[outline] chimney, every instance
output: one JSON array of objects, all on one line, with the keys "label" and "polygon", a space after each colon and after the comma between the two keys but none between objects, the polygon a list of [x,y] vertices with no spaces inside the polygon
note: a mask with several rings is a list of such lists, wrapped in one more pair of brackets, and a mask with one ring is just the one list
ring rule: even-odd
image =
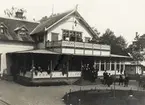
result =
[{"label": "chimney", "polygon": [[138,36],[138,32],[136,32],[136,36]]},{"label": "chimney", "polygon": [[18,18],[23,19],[24,18],[23,13],[25,12],[21,11],[17,11],[15,14],[15,17]]}]

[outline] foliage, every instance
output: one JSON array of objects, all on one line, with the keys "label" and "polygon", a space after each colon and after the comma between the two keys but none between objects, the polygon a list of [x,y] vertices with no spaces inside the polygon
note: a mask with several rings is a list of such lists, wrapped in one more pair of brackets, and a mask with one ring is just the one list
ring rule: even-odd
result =
[{"label": "foliage", "polygon": [[43,17],[39,20],[41,24],[42,23],[45,22],[48,18],[49,17],[45,16]]},{"label": "foliage", "polygon": [[[23,14],[27,12],[25,9],[21,8],[17,9],[19,8],[13,7],[10,9],[5,9],[4,11],[5,15],[7,15],[9,17],[13,17],[22,19],[26,19],[26,15],[25,17]],[[19,13],[23,13],[22,14],[22,16],[20,17],[15,14],[19,12]]]},{"label": "foliage", "polygon": [[116,48],[117,47],[118,47],[124,50],[126,49],[127,45],[126,41],[123,37],[123,36],[116,37],[114,33],[114,32],[109,29],[107,29],[104,34],[100,37],[100,43],[105,44],[111,45],[112,46]]},{"label": "foliage", "polygon": [[132,56],[135,61],[141,61],[145,60],[144,56],[145,54],[144,52],[141,53],[143,47],[145,43],[145,40],[143,36],[139,37],[138,35],[135,37],[135,41],[131,44],[128,46],[127,50]]}]

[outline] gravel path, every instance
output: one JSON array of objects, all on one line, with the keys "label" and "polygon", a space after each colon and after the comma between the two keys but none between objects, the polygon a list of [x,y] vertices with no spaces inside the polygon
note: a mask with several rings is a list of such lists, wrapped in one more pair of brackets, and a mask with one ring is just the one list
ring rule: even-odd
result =
[{"label": "gravel path", "polygon": [[[28,87],[22,86],[18,84],[12,82],[4,81],[0,81],[0,95],[1,99],[12,105],[64,105],[62,98],[65,94],[65,93],[70,91],[71,88],[71,91],[76,91],[81,89],[82,90],[91,89],[95,89],[96,86],[96,89],[110,89],[112,87],[113,89],[113,86],[109,87],[107,87],[103,85],[97,85],[79,86],[72,85],[62,86],[55,86],[33,87]],[[116,89],[119,89],[124,90],[122,89],[128,90],[132,88],[134,90],[138,90],[138,87],[134,85],[138,85],[134,82],[131,82],[129,87],[125,87],[117,85],[116,84]]]}]

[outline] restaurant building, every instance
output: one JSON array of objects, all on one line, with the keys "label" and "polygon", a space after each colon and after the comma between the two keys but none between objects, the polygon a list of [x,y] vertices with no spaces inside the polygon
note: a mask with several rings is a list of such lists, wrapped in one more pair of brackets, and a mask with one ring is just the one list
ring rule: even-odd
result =
[{"label": "restaurant building", "polygon": [[[82,65],[88,64],[92,66],[96,64],[97,69],[99,70],[98,75],[102,76],[104,71],[107,70],[110,74],[114,75],[114,74],[118,75],[124,72],[125,68],[125,62],[131,57],[127,54],[121,53],[112,53],[112,49],[110,45],[106,45],[94,43],[93,40],[98,40],[98,37],[89,25],[83,18],[76,9],[59,14],[50,16],[47,20],[41,23],[27,21],[25,20],[5,18],[0,17],[0,48],[1,54],[0,61],[1,75],[7,77],[12,77],[17,74],[21,78],[27,78],[28,81],[34,82],[40,80],[49,80],[47,81],[53,80],[57,80],[59,81],[64,80],[68,81],[69,80],[76,80],[81,77]],[[41,68],[42,72],[35,73],[30,71],[34,66],[36,70]],[[51,72],[47,73],[49,69]]]}]

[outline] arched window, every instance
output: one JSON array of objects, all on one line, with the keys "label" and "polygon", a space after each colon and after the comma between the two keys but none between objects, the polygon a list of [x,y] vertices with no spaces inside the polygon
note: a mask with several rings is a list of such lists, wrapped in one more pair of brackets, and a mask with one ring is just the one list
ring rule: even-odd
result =
[{"label": "arched window", "polygon": [[4,23],[0,23],[0,34],[5,34],[7,30],[7,28],[5,24]]},{"label": "arched window", "polygon": [[17,35],[23,39],[28,37],[28,29],[24,26],[20,26],[22,27],[18,27],[14,30]]}]

